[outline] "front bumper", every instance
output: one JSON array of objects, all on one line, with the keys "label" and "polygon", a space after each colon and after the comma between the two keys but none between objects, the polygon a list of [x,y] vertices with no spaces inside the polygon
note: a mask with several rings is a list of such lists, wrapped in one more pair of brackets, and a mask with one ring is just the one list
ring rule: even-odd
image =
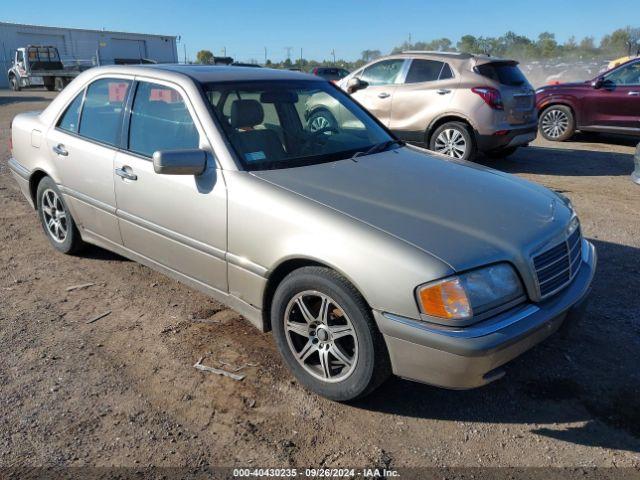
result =
[{"label": "front bumper", "polygon": [[478,149],[483,152],[526,145],[535,140],[537,133],[537,124],[531,124],[524,127],[509,129],[507,134],[501,135],[496,135],[476,134]]},{"label": "front bumper", "polygon": [[484,385],[503,376],[504,372],[500,367],[550,336],[567,320],[575,321],[576,313],[580,311],[590,290],[597,262],[595,247],[589,242],[583,239],[582,264],[580,270],[571,284],[561,292],[549,299],[537,304],[530,303],[518,306],[493,318],[465,328],[447,328],[374,310],[374,315],[385,340],[391,359],[394,374],[412,380],[452,389],[467,389]]}]

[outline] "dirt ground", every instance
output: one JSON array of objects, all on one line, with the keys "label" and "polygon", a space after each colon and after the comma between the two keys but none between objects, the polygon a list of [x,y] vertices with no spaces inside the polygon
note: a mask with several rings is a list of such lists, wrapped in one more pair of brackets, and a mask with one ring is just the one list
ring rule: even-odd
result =
[{"label": "dirt ground", "polygon": [[[334,403],[305,391],[285,369],[270,334],[257,333],[241,316],[199,293],[142,266],[95,247],[76,257],[60,255],[49,246],[34,212],[20,194],[7,166],[9,121],[16,113],[44,108],[54,94],[39,91],[17,94],[0,90],[0,467],[41,466],[287,466],[400,467],[509,466],[640,467],[640,187],[630,182],[634,141],[622,138],[581,134],[573,141],[557,145],[539,140],[507,160],[481,162],[559,190],[572,200],[581,218],[584,234],[598,246],[599,264],[591,303],[581,326],[568,337],[557,335],[508,365],[506,378],[474,391],[448,391],[393,378],[368,399],[349,405]],[[208,366],[245,366],[243,381],[200,372],[192,366],[203,355]],[[96,285],[68,293],[67,287],[88,282]],[[87,320],[108,310],[111,314],[89,325]]]}]

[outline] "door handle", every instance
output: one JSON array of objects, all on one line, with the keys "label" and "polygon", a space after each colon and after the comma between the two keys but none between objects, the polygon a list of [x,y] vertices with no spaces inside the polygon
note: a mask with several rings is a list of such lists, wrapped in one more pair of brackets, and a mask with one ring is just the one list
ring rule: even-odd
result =
[{"label": "door handle", "polygon": [[131,168],[127,166],[123,166],[122,168],[119,168],[115,170],[115,174],[126,180],[136,181],[138,177],[137,176],[137,175],[131,172]]},{"label": "door handle", "polygon": [[59,144],[53,147],[52,146],[52,150],[58,155],[63,156],[68,156],[68,151],[65,149],[63,144]]},{"label": "door handle", "polygon": [[382,99],[390,97],[390,94],[386,92],[382,92],[378,94],[378,97]]},{"label": "door handle", "polygon": [[438,89],[437,92],[438,94],[443,95],[451,93],[451,90],[442,88],[440,89]]},{"label": "door handle", "polygon": [[631,96],[640,96],[640,91],[632,91],[628,92],[628,95]]}]

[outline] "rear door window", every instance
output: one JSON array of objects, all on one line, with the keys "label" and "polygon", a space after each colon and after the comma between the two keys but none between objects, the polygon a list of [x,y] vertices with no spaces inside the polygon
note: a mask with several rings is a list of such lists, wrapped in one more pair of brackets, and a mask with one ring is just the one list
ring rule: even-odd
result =
[{"label": "rear door window", "polygon": [[114,146],[119,144],[121,125],[127,95],[131,86],[131,81],[122,79],[101,79],[92,83],[88,88],[83,107],[80,123],[79,134],[84,137],[103,143]]},{"label": "rear door window", "polygon": [[138,86],[132,108],[129,132],[129,150],[136,153],[149,157],[153,155],[155,151],[183,149],[194,149],[199,147],[199,134],[185,103],[180,93],[172,88],[157,84],[141,82]]},{"label": "rear door window", "polygon": [[526,84],[527,82],[526,78],[517,65],[510,63],[499,63],[489,63],[481,65],[475,67],[476,71],[481,75],[491,79],[503,85],[510,86],[521,86]]},{"label": "rear door window", "polygon": [[65,112],[60,119],[58,124],[58,128],[73,133],[78,133],[78,126],[80,114],[80,111],[84,94],[84,90],[80,93],[79,93],[67,108]]},{"label": "rear door window", "polygon": [[413,59],[405,81],[405,83],[417,83],[435,81],[439,79],[443,66],[443,62],[431,60],[419,59]]},{"label": "rear door window", "polygon": [[371,86],[376,86],[396,83],[402,69],[404,63],[404,59],[391,59],[378,62],[366,68],[363,72],[360,78],[365,81]]}]

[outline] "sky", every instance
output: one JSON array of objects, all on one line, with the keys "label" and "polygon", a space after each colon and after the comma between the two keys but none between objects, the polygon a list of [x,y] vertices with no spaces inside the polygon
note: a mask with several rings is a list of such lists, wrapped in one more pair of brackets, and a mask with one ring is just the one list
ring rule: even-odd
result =
[{"label": "sky", "polygon": [[304,58],[320,60],[330,58],[334,48],[337,58],[356,60],[364,49],[376,49],[385,54],[411,36],[413,42],[445,37],[456,41],[466,33],[478,36],[498,36],[510,30],[534,39],[540,32],[551,31],[561,43],[570,37],[594,36],[597,41],[605,34],[634,22],[640,27],[639,0],[475,0],[341,0],[241,0],[229,1],[207,0],[157,1],[145,0],[114,0],[95,2],[84,0],[65,0],[57,2],[34,0],[19,2],[0,0],[0,21],[71,27],[173,35],[180,36],[178,51],[181,61],[186,47],[188,59],[194,59],[198,50],[207,49],[218,55],[225,53],[239,61],[264,61],[266,48],[268,58],[274,61],[285,60],[289,46],[292,59],[299,58],[301,49]]}]

